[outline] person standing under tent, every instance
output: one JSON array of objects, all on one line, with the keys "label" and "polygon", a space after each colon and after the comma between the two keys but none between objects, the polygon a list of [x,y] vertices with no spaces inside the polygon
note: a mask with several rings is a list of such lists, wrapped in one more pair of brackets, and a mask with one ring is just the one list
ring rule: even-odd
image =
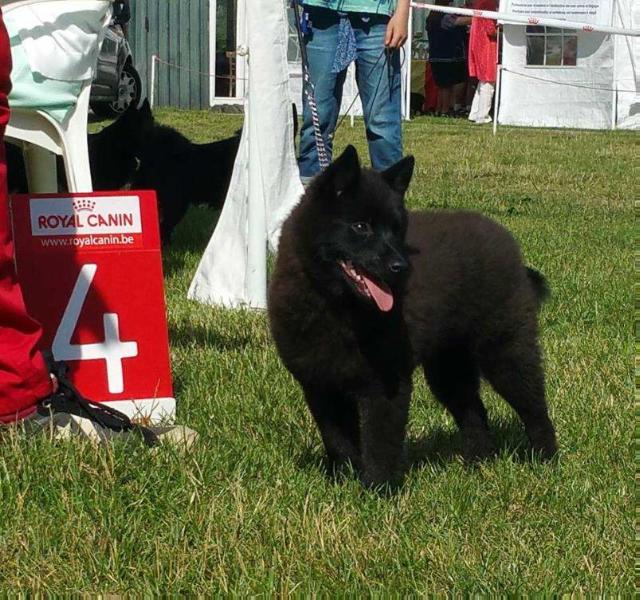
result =
[{"label": "person standing under tent", "polygon": [[[497,32],[496,21],[492,19],[472,17],[469,45],[469,76],[477,78],[478,83],[468,119],[480,124],[491,122],[490,112],[494,93],[497,73]],[[488,10],[493,11],[497,10],[496,0],[478,0],[474,5],[474,10]]]},{"label": "person standing under tent", "polygon": [[[371,163],[374,169],[382,170],[402,159],[401,106],[401,63],[400,50],[408,37],[409,0],[366,0],[303,0],[303,31],[310,78],[314,88],[320,127],[329,160],[331,159],[333,136],[337,123],[348,65],[355,59],[357,84],[362,103]],[[299,167],[301,178],[305,184],[321,170],[316,144],[311,110],[303,97],[304,111],[300,138]]]}]

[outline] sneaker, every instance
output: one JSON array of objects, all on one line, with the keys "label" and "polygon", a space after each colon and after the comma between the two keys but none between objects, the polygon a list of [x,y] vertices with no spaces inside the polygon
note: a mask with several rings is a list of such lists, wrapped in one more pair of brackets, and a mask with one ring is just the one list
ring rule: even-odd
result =
[{"label": "sneaker", "polygon": [[24,421],[24,427],[29,433],[46,432],[54,439],[69,439],[73,437],[84,437],[97,444],[103,444],[115,439],[127,439],[133,435],[140,436],[147,446],[153,447],[162,442],[167,442],[188,450],[199,436],[196,431],[184,426],[147,426],[134,422],[125,414],[109,406],[86,399],[71,382],[67,377],[68,367],[63,363],[54,361],[49,353],[45,353],[45,359],[50,371],[57,383],[57,391],[47,398],[40,402],[35,413]]}]

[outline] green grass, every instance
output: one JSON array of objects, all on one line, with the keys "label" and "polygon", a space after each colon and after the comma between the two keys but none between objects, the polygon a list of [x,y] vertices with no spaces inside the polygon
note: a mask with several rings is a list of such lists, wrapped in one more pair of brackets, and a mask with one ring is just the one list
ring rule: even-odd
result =
[{"label": "green grass", "polygon": [[[407,200],[411,208],[474,208],[504,223],[520,240],[528,263],[546,273],[554,294],[540,316],[546,360],[548,400],[562,450],[557,464],[541,464],[523,459],[527,447],[520,425],[509,408],[488,389],[483,390],[501,456],[475,469],[462,465],[453,421],[435,402],[417,373],[409,431],[412,465],[401,493],[389,499],[363,490],[353,478],[336,485],[322,474],[322,445],[297,387],[277,358],[264,314],[211,308],[185,300],[187,287],[216,217],[205,208],[193,208],[179,228],[165,264],[172,355],[179,420],[202,433],[196,449],[184,457],[167,447],[151,452],[137,445],[94,450],[84,443],[51,443],[42,438],[5,437],[0,445],[0,591],[187,594],[202,593],[271,594],[583,592],[633,593],[633,478],[632,328],[633,198],[638,198],[639,137],[628,133],[500,129],[496,138],[487,127],[422,117],[405,126],[405,149],[417,156],[417,172]],[[198,142],[225,136],[241,125],[238,117],[210,113],[158,110],[158,116]],[[363,128],[343,125],[336,138],[339,149],[351,141],[364,153]]]}]

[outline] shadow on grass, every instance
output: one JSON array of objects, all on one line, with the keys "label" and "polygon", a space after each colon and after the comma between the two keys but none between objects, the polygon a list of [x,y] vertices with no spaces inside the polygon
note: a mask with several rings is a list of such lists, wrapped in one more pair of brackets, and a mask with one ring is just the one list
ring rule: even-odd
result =
[{"label": "shadow on grass", "polygon": [[179,274],[187,268],[191,268],[194,253],[200,259],[211,237],[220,216],[220,212],[205,206],[191,206],[185,217],[178,225],[174,231],[170,243],[163,245],[162,251],[163,257],[163,267],[165,276],[171,276]]},{"label": "shadow on grass", "polygon": [[[408,440],[408,460],[409,470],[418,469],[427,465],[440,467],[444,468],[450,462],[462,456],[462,439],[458,430],[449,430],[439,429],[425,436]],[[508,421],[490,422],[489,426],[490,436],[495,446],[495,452],[482,462],[489,463],[500,457],[508,457],[515,462],[522,463],[537,463],[541,460],[533,453],[522,424],[514,418]],[[465,465],[470,468],[475,468],[480,463],[471,461],[465,461]]]},{"label": "shadow on grass", "polygon": [[[409,438],[407,442],[407,472],[428,467],[439,472],[447,470],[452,462],[459,460],[462,455],[462,441],[458,430],[437,429],[427,435],[416,438]],[[514,419],[507,422],[490,423],[490,433],[496,449],[493,455],[481,463],[475,462],[464,462],[465,467],[471,470],[477,468],[479,464],[487,464],[501,457],[507,457],[517,463],[539,463],[540,459],[533,454],[521,423]],[[358,476],[355,470],[350,464],[336,469],[327,458],[323,449],[308,448],[302,453],[297,461],[299,468],[306,470],[319,470],[331,481],[338,484]]]},{"label": "shadow on grass", "polygon": [[211,327],[204,324],[183,321],[169,325],[169,338],[174,346],[187,348],[195,345],[221,351],[236,351],[244,349],[250,345],[255,346],[256,342],[255,336],[250,330],[245,334],[239,334],[236,328],[225,332]]}]

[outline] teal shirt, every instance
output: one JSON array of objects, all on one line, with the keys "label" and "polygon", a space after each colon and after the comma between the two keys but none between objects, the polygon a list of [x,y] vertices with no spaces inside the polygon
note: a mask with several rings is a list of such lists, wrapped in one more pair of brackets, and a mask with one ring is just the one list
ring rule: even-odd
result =
[{"label": "teal shirt", "polygon": [[392,15],[395,9],[396,0],[303,0],[303,4],[307,6],[313,6],[325,8],[343,12],[351,12]]}]

